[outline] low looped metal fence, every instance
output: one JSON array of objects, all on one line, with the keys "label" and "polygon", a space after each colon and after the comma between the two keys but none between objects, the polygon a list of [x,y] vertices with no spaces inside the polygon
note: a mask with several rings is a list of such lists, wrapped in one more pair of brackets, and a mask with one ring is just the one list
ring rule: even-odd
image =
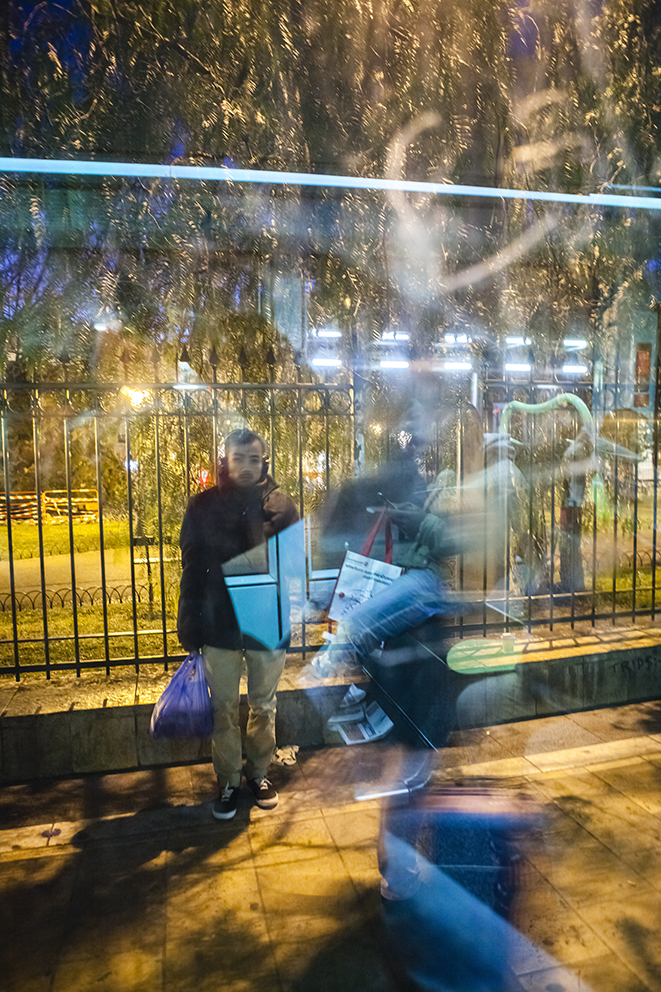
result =
[{"label": "low looped metal fence", "polygon": [[[93,607],[102,605],[104,601],[107,605],[114,604],[148,603],[154,603],[154,584],[121,585],[80,589],[75,590],[75,601],[78,607]],[[60,588],[46,591],[45,596],[41,590],[30,590],[13,593],[0,594],[0,612],[12,612],[12,605],[20,612],[41,610],[45,601],[46,609],[70,608],[74,601],[74,595],[71,588]],[[177,583],[168,583],[166,590],[166,601],[176,601]]]}]

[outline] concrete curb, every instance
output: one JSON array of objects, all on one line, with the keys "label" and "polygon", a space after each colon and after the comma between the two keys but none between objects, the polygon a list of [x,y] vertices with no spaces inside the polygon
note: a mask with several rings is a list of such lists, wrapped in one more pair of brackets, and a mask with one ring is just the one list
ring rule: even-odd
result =
[{"label": "concrete curb", "polygon": [[[0,721],[0,782],[8,783],[89,773],[126,771],[144,768],[202,762],[210,759],[210,740],[172,740],[151,738],[148,730],[154,703],[150,703],[12,716],[4,715]],[[348,686],[343,684],[287,690],[279,695],[277,722],[277,739],[284,743],[295,743],[302,747],[316,746],[325,743],[325,723],[337,707]],[[244,696],[242,700],[242,718],[244,725],[247,718],[247,704]]]},{"label": "concrete curb", "polygon": [[[0,782],[9,783],[49,777],[121,771],[198,762],[210,759],[209,741],[154,741],[147,732],[152,708],[170,676],[155,666],[126,674],[124,681],[115,673],[46,684],[42,681],[0,685]],[[554,651],[529,649],[519,655],[514,671],[467,678],[473,725],[484,726],[657,699],[661,694],[661,631],[647,630],[615,635],[613,641],[567,645]],[[339,742],[325,727],[352,678],[332,679],[306,687],[300,675],[286,674],[278,696],[278,742],[308,747]],[[39,705],[33,695],[41,693]]]}]

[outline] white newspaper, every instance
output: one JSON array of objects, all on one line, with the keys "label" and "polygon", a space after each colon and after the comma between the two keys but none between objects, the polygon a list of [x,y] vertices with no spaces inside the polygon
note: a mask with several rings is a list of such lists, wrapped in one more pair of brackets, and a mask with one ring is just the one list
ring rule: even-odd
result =
[{"label": "white newspaper", "polygon": [[348,551],[342,565],[329,610],[329,620],[339,621],[355,606],[369,599],[382,589],[388,586],[395,579],[402,574],[403,568]]},{"label": "white newspaper", "polygon": [[346,744],[352,745],[377,740],[384,737],[392,728],[394,724],[376,702],[371,702],[364,710],[363,717],[354,722],[347,722],[335,723],[333,729],[339,732]]}]

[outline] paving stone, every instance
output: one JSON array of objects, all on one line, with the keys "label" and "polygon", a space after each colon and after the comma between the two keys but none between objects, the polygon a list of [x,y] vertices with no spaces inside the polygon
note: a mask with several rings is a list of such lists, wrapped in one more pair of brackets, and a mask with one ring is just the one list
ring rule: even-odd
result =
[{"label": "paving stone", "polygon": [[601,803],[595,797],[589,802],[579,799],[557,799],[558,803],[586,830],[619,857],[625,858],[630,849],[640,845],[650,848],[661,841],[661,824],[658,818],[644,813],[629,800],[610,801],[601,808]]},{"label": "paving stone", "polygon": [[604,901],[597,905],[586,906],[581,909],[581,917],[600,933],[603,940],[647,987],[655,992],[661,989],[661,952],[658,936],[661,925],[661,894],[638,893],[623,901],[619,899]]},{"label": "paving stone", "polygon": [[336,853],[336,846],[319,807],[303,819],[290,817],[283,814],[266,816],[250,825],[249,832],[253,861],[256,866],[283,866],[293,861],[314,860],[329,853]]},{"label": "paving stone", "polygon": [[70,899],[76,872],[76,856],[33,858],[0,863],[0,924],[2,935],[0,946],[0,966],[2,970],[2,987],[9,992],[38,992],[51,988],[52,979],[65,931],[65,912]]},{"label": "paving stone", "polygon": [[506,757],[508,753],[501,742],[491,734],[491,730],[483,728],[476,728],[468,730],[456,731],[449,738],[447,748],[442,750],[443,765],[447,770],[460,765],[467,765],[479,761],[497,760]]},{"label": "paving stone", "polygon": [[260,940],[257,932],[247,929],[239,936],[234,932],[229,942],[223,939],[225,935],[220,931],[218,940],[211,942],[198,942],[194,939],[179,946],[175,945],[166,949],[164,985],[165,992],[251,992],[257,989],[261,992],[285,992],[278,974],[272,947],[269,942]]},{"label": "paving stone", "polygon": [[[402,987],[387,964],[380,921],[376,840],[380,819],[379,803],[355,803],[357,789],[386,781],[402,768],[402,754],[385,742],[358,748],[304,751],[283,780],[280,805],[271,813],[253,807],[247,793],[235,819],[224,824],[211,818],[209,804],[216,790],[209,763],[118,774],[80,776],[69,781],[8,786],[0,795],[0,921],[4,933],[20,935],[0,964],[8,992],[46,992],[96,988],[164,992],[263,989],[267,992],[394,992]],[[541,770],[533,761],[555,762],[551,753],[513,754],[504,761],[483,761],[463,770],[475,780],[509,768],[506,788],[525,791],[545,806],[545,818],[520,840],[525,866],[519,910],[523,931],[537,942],[518,962],[522,988],[528,991],[660,992],[658,931],[661,920],[661,833],[657,781],[661,770],[661,734],[623,738],[620,731],[657,718],[653,703],[643,707],[620,708],[612,742],[607,739],[609,717],[593,713],[578,729],[598,737],[598,744],[565,748],[556,760],[563,767]],[[551,738],[544,718],[536,734],[505,727],[502,735],[514,752],[528,750],[531,739]],[[469,735],[473,756],[491,756],[504,750],[487,729]],[[434,773],[438,781],[462,781],[463,771],[451,766],[448,751],[441,754]],[[561,742],[566,718],[557,718],[556,737]]]},{"label": "paving stone", "polygon": [[363,992],[400,992],[402,986],[393,972],[389,970],[384,957],[383,949],[386,938],[384,934],[379,941],[377,924],[368,919],[357,926],[352,922],[331,938],[310,939],[299,944],[288,942],[274,945],[274,950],[284,988],[293,992],[345,992],[350,989],[359,989]]},{"label": "paving stone", "polygon": [[305,940],[324,937],[336,930],[338,926],[360,921],[360,901],[337,850],[299,859],[292,855],[286,863],[286,872],[282,863],[259,864],[256,868],[270,935],[275,944],[300,943]]},{"label": "paving stone", "polygon": [[218,989],[276,988],[275,966],[260,891],[254,867],[226,869],[210,874],[177,872],[169,877],[167,909],[166,989],[183,989],[193,988]]},{"label": "paving stone", "polygon": [[190,877],[194,874],[207,875],[216,875],[219,871],[245,867],[252,864],[252,850],[244,822],[239,822],[235,819],[226,823],[212,819],[209,811],[205,817],[204,824],[191,828],[171,829],[168,835],[167,860],[168,876],[172,881],[178,876]]},{"label": "paving stone", "polygon": [[661,860],[658,847],[633,846],[621,854],[621,861],[644,878],[657,892],[661,892]]},{"label": "paving stone", "polygon": [[97,992],[117,992],[121,989],[132,992],[159,992],[163,987],[163,964],[161,958],[148,951],[142,951],[132,948],[127,951],[120,952],[104,947],[101,943],[95,957],[91,958],[65,960],[59,963],[56,970],[51,992],[88,992],[92,988]]},{"label": "paving stone", "polygon": [[547,754],[540,753],[528,754],[530,761],[543,770],[559,769],[565,767],[575,767],[580,764],[591,765],[600,762],[617,761],[627,757],[659,753],[658,743],[648,736],[644,738],[631,738],[620,740],[590,744],[580,747],[551,751]]},{"label": "paving stone", "polygon": [[335,812],[324,810],[324,821],[339,852],[345,869],[354,882],[362,884],[369,882],[376,887],[379,881],[377,850],[380,826],[380,808],[368,808],[366,809],[343,810]]},{"label": "paving stone", "polygon": [[519,975],[519,981],[525,992],[585,992],[648,992],[648,986],[641,982],[627,966],[614,954],[609,954],[590,961],[583,962],[574,966],[569,984],[566,969],[556,968],[546,969],[531,975]]},{"label": "paving stone", "polygon": [[[533,884],[528,886],[522,900],[522,907],[517,913],[516,927],[537,948],[549,954],[561,964],[573,965],[605,953],[608,948],[600,937],[598,928],[593,928],[546,880],[539,878]],[[519,961],[514,968],[518,974],[522,968]]]},{"label": "paving stone", "polygon": [[53,829],[53,822],[29,826],[9,831],[5,830],[0,832],[0,854],[32,850],[38,848],[44,848],[48,845],[50,833]]},{"label": "paving stone", "polygon": [[604,740],[614,740],[619,738],[638,737],[655,733],[661,733],[661,704],[655,700],[635,706],[606,707],[598,710],[590,710],[571,714],[571,720]]},{"label": "paving stone", "polygon": [[470,778],[510,778],[516,776],[526,776],[535,772],[535,767],[524,757],[513,757],[481,763],[472,763],[468,765],[463,765],[453,769],[453,774]]},{"label": "paving stone", "polygon": [[156,958],[162,953],[165,937],[165,854],[155,849],[160,845],[128,845],[122,849],[97,847],[82,856],[67,913],[67,923],[60,961],[95,961],[100,950],[110,958],[135,953],[138,957],[149,954]]},{"label": "paving stone", "polygon": [[567,716],[555,718],[539,719],[510,724],[504,727],[492,727],[491,736],[510,754],[538,755],[543,752],[556,752],[562,749],[599,743],[599,737],[579,726]]},{"label": "paving stone", "polygon": [[661,814],[661,767],[647,762],[642,762],[636,757],[627,760],[596,767],[590,766],[603,782],[625,795],[631,790],[631,780],[632,770],[635,774],[635,794],[633,801],[644,810],[650,813]]}]

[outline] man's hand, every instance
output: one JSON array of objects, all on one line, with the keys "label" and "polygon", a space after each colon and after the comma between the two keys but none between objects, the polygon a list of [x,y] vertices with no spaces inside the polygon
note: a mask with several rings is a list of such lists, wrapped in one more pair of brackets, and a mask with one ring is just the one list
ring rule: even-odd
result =
[{"label": "man's hand", "polygon": [[423,509],[410,503],[407,503],[389,510],[389,515],[392,522],[408,537],[414,538],[426,514]]}]

